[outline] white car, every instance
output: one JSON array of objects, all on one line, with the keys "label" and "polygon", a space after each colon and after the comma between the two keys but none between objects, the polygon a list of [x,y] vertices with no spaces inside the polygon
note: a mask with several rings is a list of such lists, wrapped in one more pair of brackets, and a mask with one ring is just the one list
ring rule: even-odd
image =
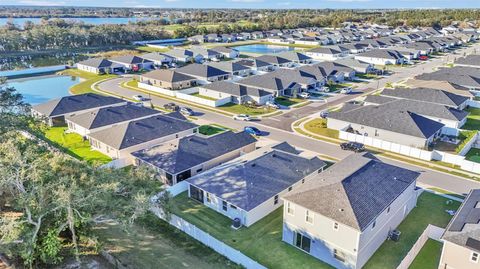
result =
[{"label": "white car", "polygon": [[141,95],[134,95],[132,98],[137,101],[143,101],[146,99]]},{"label": "white car", "polygon": [[352,92],[352,88],[348,87],[346,88],[344,88],[340,90],[340,93],[343,94],[348,94]]},{"label": "white car", "polygon": [[232,118],[235,120],[250,121],[251,119],[249,115],[245,114],[240,114],[236,115]]},{"label": "white car", "polygon": [[322,87],[318,90],[321,92],[329,92],[330,90],[330,88],[328,87]]},{"label": "white car", "polygon": [[298,96],[302,98],[306,99],[310,97],[310,94],[306,92],[303,92],[298,95]]}]

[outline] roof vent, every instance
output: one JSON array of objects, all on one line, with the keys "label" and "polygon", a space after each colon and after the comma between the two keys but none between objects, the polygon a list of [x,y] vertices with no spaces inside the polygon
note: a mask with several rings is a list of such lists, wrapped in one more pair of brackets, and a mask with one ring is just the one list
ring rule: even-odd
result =
[{"label": "roof vent", "polygon": [[251,166],[254,167],[257,165],[254,163],[252,163]]},{"label": "roof vent", "polygon": [[339,209],[340,212],[344,212],[344,209],[342,208]]}]

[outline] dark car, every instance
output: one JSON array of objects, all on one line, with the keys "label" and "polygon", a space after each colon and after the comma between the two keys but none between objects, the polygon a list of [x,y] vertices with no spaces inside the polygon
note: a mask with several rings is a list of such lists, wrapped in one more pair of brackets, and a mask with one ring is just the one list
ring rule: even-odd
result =
[{"label": "dark car", "polygon": [[347,142],[340,144],[342,150],[348,150],[356,152],[361,152],[365,150],[365,148],[364,144],[356,142]]},{"label": "dark car", "polygon": [[168,103],[164,105],[164,108],[168,110],[175,111],[181,110],[180,109],[180,107],[174,103]]},{"label": "dark car", "polygon": [[257,128],[252,126],[246,126],[245,128],[244,126],[244,131],[249,134],[257,136],[259,136],[263,133]]}]

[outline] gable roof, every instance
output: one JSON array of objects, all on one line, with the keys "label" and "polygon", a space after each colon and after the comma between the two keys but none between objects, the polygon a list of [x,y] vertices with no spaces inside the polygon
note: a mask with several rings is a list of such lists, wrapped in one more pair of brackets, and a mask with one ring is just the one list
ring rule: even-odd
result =
[{"label": "gable roof", "polygon": [[171,174],[176,174],[192,168],[196,166],[256,142],[257,140],[252,136],[245,132],[235,133],[231,131],[227,131],[216,135],[208,137],[197,135],[188,136],[174,141],[169,141],[157,146],[144,150],[132,153],[133,156],[159,168]]},{"label": "gable roof", "polygon": [[107,59],[103,58],[92,58],[88,59],[77,63],[79,64],[92,67],[95,68],[101,68],[110,67],[112,64],[112,62]]},{"label": "gable roof", "polygon": [[393,59],[395,60],[403,58],[403,57],[399,52],[394,50],[380,49],[375,49],[368,51],[357,54],[356,56],[365,57],[377,58],[388,59]]},{"label": "gable roof", "polygon": [[63,97],[58,99],[51,100],[44,103],[33,106],[32,109],[48,117],[58,116],[84,110],[100,107],[122,103],[126,102],[125,101],[115,97],[107,96],[100,95],[92,93],[87,93],[85,94],[75,95]]},{"label": "gable roof", "polygon": [[261,149],[239,157],[232,161],[190,178],[186,180],[191,184],[222,199],[246,211],[250,211],[272,197],[296,183],[310,174],[315,173],[326,165],[325,163],[316,157],[309,159],[293,154],[273,149],[266,150]]},{"label": "gable roof", "polygon": [[255,58],[256,59],[266,63],[278,65],[282,64],[289,63],[292,61],[276,55],[263,55]]},{"label": "gable roof", "polygon": [[138,56],[132,55],[126,55],[122,56],[119,56],[110,58],[110,61],[115,62],[127,64],[138,64],[152,62],[149,60],[145,59]]},{"label": "gable roof", "polygon": [[220,62],[212,62],[207,64],[209,65],[216,68],[226,72],[232,72],[232,73],[237,71],[248,70],[251,68],[249,67],[241,64],[241,63],[229,61],[224,61]]},{"label": "gable roof", "polygon": [[168,55],[157,52],[153,52],[149,53],[141,55],[142,58],[152,61],[163,61],[167,59],[172,59],[172,57],[168,56]]},{"label": "gable roof", "polygon": [[444,125],[436,121],[431,120],[415,113],[401,108],[393,108],[389,106],[390,102],[385,105],[375,106],[371,105],[363,106],[344,112],[343,111],[330,113],[329,118],[340,120],[372,127],[421,138],[429,138],[443,127]]},{"label": "gable roof", "polygon": [[385,163],[377,159],[369,153],[353,154],[334,164],[323,172],[318,174],[295,190],[285,196],[284,199],[300,206],[355,229],[363,232],[376,218],[379,214],[386,210],[390,204],[394,201],[419,177],[420,173]]},{"label": "gable roof", "polygon": [[480,205],[479,207],[480,199],[480,189],[475,189],[470,191],[469,195],[466,198],[457,212],[448,225],[442,237],[442,239],[478,252],[480,251]]},{"label": "gable roof", "polygon": [[177,69],[176,71],[185,74],[197,77],[206,78],[217,76],[226,75],[228,75],[228,73],[212,66],[194,63]]},{"label": "gable roof", "polygon": [[415,77],[417,79],[422,80],[426,80],[447,81],[454,84],[476,88],[480,88],[480,69],[471,67],[462,67],[458,66],[458,67],[447,68],[443,68],[431,73],[424,73]]},{"label": "gable roof", "polygon": [[291,61],[300,61],[311,60],[312,58],[302,53],[301,53],[294,51],[285,51],[277,54],[278,56],[288,60]]},{"label": "gable roof", "polygon": [[251,96],[260,97],[273,94],[264,90],[235,83],[226,81],[218,81],[209,84],[203,85],[200,87],[210,90],[229,94],[235,96]]},{"label": "gable roof", "polygon": [[197,125],[187,121],[178,119],[179,118],[168,116],[171,114],[166,114],[162,115],[158,115],[142,119],[116,125],[106,129],[91,133],[87,136],[106,144],[115,149],[120,150],[151,141],[166,136],[171,135],[197,127]]},{"label": "gable roof", "polygon": [[87,129],[93,129],[114,124],[131,120],[148,116],[156,114],[160,114],[160,112],[149,108],[132,104],[128,104],[121,106],[105,107],[93,111],[75,115],[70,116],[67,119],[72,122]]},{"label": "gable roof", "polygon": [[464,57],[459,58],[454,62],[455,64],[464,65],[469,65],[473,66],[480,67],[480,55],[476,54],[477,55],[468,55]]},{"label": "gable roof", "polygon": [[174,70],[166,69],[158,69],[146,73],[141,75],[142,77],[149,78],[161,81],[173,83],[177,82],[195,80],[195,78],[186,74],[181,73]]},{"label": "gable roof", "polygon": [[[258,75],[249,77],[238,81],[236,83],[247,86],[264,89],[265,90],[274,92],[283,90],[288,88],[295,84],[306,84],[313,83],[317,78],[316,76],[300,70],[281,69],[262,75]],[[323,79],[323,77],[320,78]]]},{"label": "gable roof", "polygon": [[406,89],[399,88],[395,89],[384,89],[381,94],[381,95],[399,98],[428,102],[445,105],[449,106],[456,107],[466,102],[469,98],[446,91],[437,89],[427,88],[422,88]]}]

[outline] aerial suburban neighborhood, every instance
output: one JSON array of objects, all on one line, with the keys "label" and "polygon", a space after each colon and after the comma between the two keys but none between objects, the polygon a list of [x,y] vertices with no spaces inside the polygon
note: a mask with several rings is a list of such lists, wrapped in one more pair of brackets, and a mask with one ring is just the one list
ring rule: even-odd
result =
[{"label": "aerial suburban neighborhood", "polygon": [[182,268],[206,268],[291,269],[303,268],[480,269],[480,3],[464,0],[454,3],[425,1],[390,3],[379,1],[328,1],[325,5],[306,0],[296,2],[254,1],[152,1],[112,3],[61,1],[7,1],[0,3],[0,269],[21,268],[87,268],[91,269]]}]

